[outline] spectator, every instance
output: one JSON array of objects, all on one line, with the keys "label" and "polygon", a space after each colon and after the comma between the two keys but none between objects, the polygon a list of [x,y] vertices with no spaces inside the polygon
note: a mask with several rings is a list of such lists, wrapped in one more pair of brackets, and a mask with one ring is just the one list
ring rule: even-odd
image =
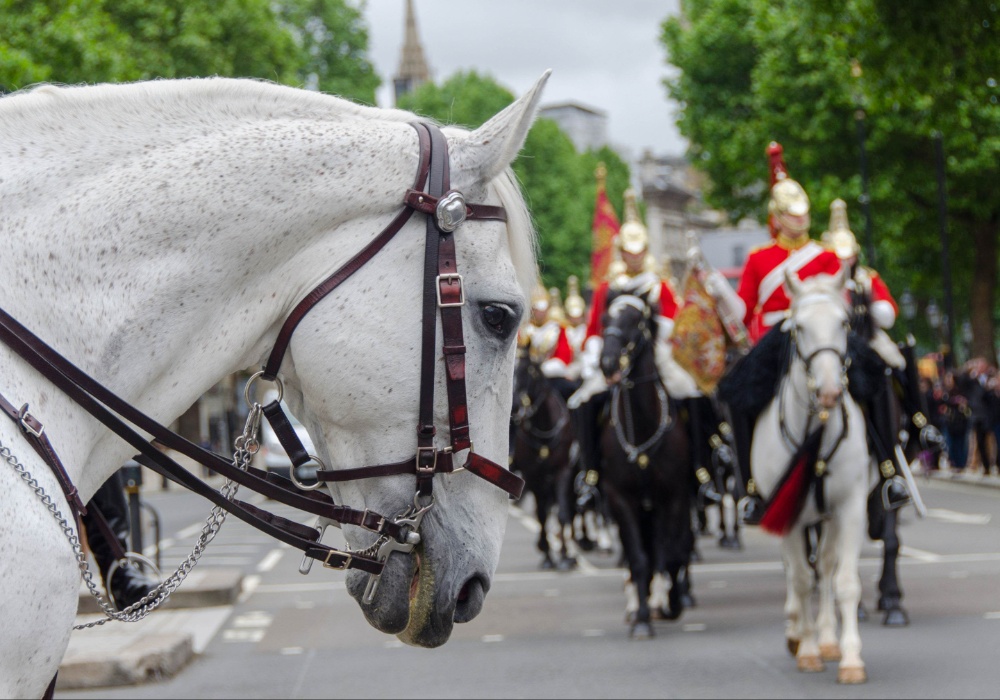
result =
[{"label": "spectator", "polygon": [[938,400],[939,411],[943,418],[943,432],[947,446],[948,458],[951,468],[960,472],[965,469],[968,459],[968,444],[970,411],[967,400],[957,383],[955,370],[947,369],[943,375],[940,393]]},{"label": "spectator", "polygon": [[989,365],[984,358],[978,357],[970,360],[966,363],[963,381],[963,393],[967,399],[970,412],[970,431],[974,439],[975,450],[970,461],[970,467],[983,469],[984,473],[988,472],[990,463],[987,439],[991,429],[991,411],[987,396],[989,392],[987,384],[989,377],[988,373]]}]

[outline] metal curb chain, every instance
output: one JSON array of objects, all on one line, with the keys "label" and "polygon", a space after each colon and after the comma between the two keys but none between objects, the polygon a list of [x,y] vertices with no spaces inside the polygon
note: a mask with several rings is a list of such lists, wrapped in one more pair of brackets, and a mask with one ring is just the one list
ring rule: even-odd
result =
[{"label": "metal curb chain", "polygon": [[[91,595],[95,598],[105,617],[95,621],[73,626],[74,631],[103,625],[112,620],[123,622],[137,622],[162,605],[194,569],[208,544],[213,540],[229,513],[219,506],[213,508],[191,552],[172,574],[139,601],[117,612],[99,590],[74,526],[65,518],[51,497],[10,450],[0,440],[0,455],[19,475],[51,513],[72,547],[83,580]],[[243,434],[234,441],[233,463],[236,468],[246,471],[259,445],[257,438],[260,422],[260,404],[253,404]],[[228,479],[219,491],[229,502],[236,497],[239,485]]]}]

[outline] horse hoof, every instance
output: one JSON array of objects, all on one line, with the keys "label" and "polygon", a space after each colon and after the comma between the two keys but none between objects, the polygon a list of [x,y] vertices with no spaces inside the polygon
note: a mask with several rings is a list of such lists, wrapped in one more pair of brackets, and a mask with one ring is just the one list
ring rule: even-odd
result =
[{"label": "horse hoof", "polygon": [[818,655],[811,655],[809,656],[801,656],[797,657],[797,667],[800,672],[811,673],[823,672],[825,669],[825,665],[822,658]]},{"label": "horse hoof", "polygon": [[577,562],[576,558],[570,557],[565,557],[560,560],[557,568],[561,571],[571,571],[577,567]]},{"label": "horse hoof", "polygon": [[631,625],[635,624],[636,619],[637,615],[636,611],[626,611],[624,619],[625,624]]},{"label": "horse hoof", "polygon": [[789,652],[792,656],[797,656],[800,640],[791,638],[786,638],[786,642],[787,648]]},{"label": "horse hoof", "polygon": [[903,627],[908,626],[909,622],[908,616],[905,610],[900,607],[897,607],[886,611],[882,624],[888,627]]},{"label": "horse hoof", "polygon": [[740,541],[737,537],[731,537],[725,536],[719,539],[719,548],[735,551],[742,550],[742,545]]},{"label": "horse hoof", "polygon": [[[695,598],[690,594],[683,594],[680,601],[683,608],[692,608],[697,607],[697,603]],[[673,618],[679,617],[679,614]]]},{"label": "horse hoof", "polygon": [[840,648],[838,643],[820,644],[820,657],[825,662],[839,662],[842,657]]},{"label": "horse hoof", "polygon": [[843,667],[839,668],[837,681],[841,684],[853,685],[866,683],[867,679],[865,668],[862,666],[860,667]]},{"label": "horse hoof", "polygon": [[555,564],[550,558],[546,557],[540,564],[540,568],[543,570],[550,570],[555,568]]},{"label": "horse hoof", "polygon": [[651,639],[654,635],[653,626],[647,622],[642,622],[633,624],[630,631],[630,638],[636,640],[642,640]]}]

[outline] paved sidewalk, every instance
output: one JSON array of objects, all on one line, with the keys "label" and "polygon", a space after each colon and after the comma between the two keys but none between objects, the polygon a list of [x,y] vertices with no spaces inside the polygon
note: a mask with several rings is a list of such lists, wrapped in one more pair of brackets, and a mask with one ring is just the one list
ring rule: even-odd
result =
[{"label": "paved sidewalk", "polygon": [[[192,572],[162,607],[139,622],[129,623],[110,621],[101,626],[74,631],[59,670],[57,689],[68,690],[130,685],[171,677],[184,668],[197,654],[201,653],[229,615],[242,589],[243,575],[239,569],[210,567]],[[77,624],[85,624],[102,618],[92,597],[83,587]]]},{"label": "paved sidewalk", "polygon": [[994,474],[985,474],[982,470],[974,471],[966,469],[961,471],[947,470],[933,470],[915,475],[917,479],[922,478],[932,479],[939,481],[995,488],[1000,488],[1000,475]]}]

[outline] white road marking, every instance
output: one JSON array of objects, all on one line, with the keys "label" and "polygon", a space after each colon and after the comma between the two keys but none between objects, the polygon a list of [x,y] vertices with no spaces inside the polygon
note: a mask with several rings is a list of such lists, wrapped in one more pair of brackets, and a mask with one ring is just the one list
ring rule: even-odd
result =
[{"label": "white road marking", "polygon": [[987,514],[972,514],[937,508],[932,508],[927,510],[927,516],[940,521],[953,523],[987,525],[991,520],[991,515]]},{"label": "white road marking", "polygon": [[683,625],[683,632],[701,632],[707,630],[707,624],[701,623],[689,623]]},{"label": "white road marking", "polygon": [[590,629],[582,631],[583,637],[600,637],[606,634],[605,630],[601,629]]},{"label": "white road marking", "polygon": [[902,556],[912,558],[931,563],[937,563],[941,561],[942,557],[937,554],[905,545],[901,545],[899,551]]},{"label": "white road marking", "polygon": [[270,571],[275,567],[282,557],[284,553],[283,549],[277,548],[270,551],[258,565],[257,564],[256,570],[261,573]]},{"label": "white road marking", "polygon": [[501,634],[495,634],[491,635],[484,635],[481,640],[484,643],[496,643],[504,641],[505,637]]},{"label": "white road marking", "polygon": [[989,612],[984,615],[984,619],[996,620],[1000,620],[1000,612]]},{"label": "white road marking", "polygon": [[261,580],[260,575],[250,575],[243,578],[242,583],[241,591],[238,597],[237,603],[243,603],[251,597],[257,588]]}]

